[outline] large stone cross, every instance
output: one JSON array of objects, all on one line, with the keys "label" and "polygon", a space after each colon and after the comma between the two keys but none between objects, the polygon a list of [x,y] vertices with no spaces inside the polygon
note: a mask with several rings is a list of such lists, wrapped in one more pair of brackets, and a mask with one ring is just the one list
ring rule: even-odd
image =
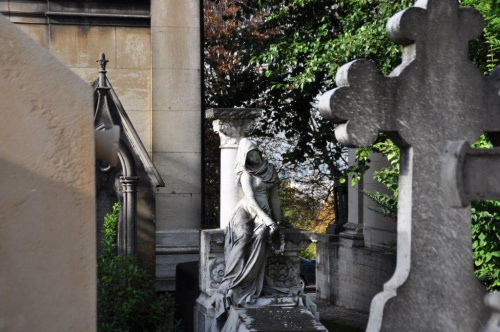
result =
[{"label": "large stone cross", "polygon": [[397,267],[393,276],[384,286],[384,291],[378,294],[372,301],[368,331],[477,331],[486,319],[482,303],[484,290],[475,278],[473,271],[471,242],[471,214],[469,208],[452,209],[444,199],[440,173],[442,155],[450,141],[459,140],[476,141],[483,132],[500,132],[499,109],[500,111],[499,82],[484,76],[468,59],[468,41],[480,35],[483,25],[482,17],[477,11],[468,8],[460,9],[456,0],[417,1],[416,5],[394,15],[387,24],[388,36],[396,43],[404,46],[402,63],[387,77],[381,76],[372,62],[364,60],[353,61],[340,68],[336,78],[338,88],[328,92],[322,97],[320,108],[324,117],[339,124],[335,132],[338,141],[350,147],[368,146],[375,141],[379,133],[385,133],[401,148],[400,181],[399,186]]}]

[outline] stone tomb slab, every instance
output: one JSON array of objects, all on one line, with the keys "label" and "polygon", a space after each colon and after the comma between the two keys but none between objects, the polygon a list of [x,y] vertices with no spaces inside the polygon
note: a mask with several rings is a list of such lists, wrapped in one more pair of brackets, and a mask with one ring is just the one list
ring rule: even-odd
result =
[{"label": "stone tomb slab", "polygon": [[222,330],[224,332],[229,332],[236,331],[240,332],[247,331],[300,331],[304,332],[309,331],[328,331],[311,313],[306,307],[282,308],[273,308],[265,307],[263,308],[231,308],[227,321]]}]

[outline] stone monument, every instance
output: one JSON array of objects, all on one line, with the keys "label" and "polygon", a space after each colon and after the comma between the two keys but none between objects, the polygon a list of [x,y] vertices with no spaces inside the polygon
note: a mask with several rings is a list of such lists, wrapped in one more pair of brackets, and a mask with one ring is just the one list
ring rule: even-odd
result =
[{"label": "stone monument", "polygon": [[[389,162],[382,154],[372,153],[370,157],[370,167],[358,182],[354,188],[349,188],[347,196],[348,214],[347,218],[335,209],[335,223],[327,228],[327,234],[318,234],[316,264],[316,295],[318,299],[324,300],[341,307],[368,313],[372,299],[378,293],[383,290],[383,284],[389,280],[394,271],[396,263],[395,253],[392,249],[396,242],[396,223],[392,218],[386,217],[372,210],[377,207],[376,203],[363,193],[363,190],[388,193],[388,189],[372,177],[375,170],[388,166]],[[355,166],[355,149],[350,148],[348,153],[349,165]],[[337,185],[335,189],[348,189]]]},{"label": "stone monument", "polygon": [[92,114],[92,90],[86,83],[65,67],[45,49],[1,16],[0,21],[0,42],[3,46],[0,50],[0,143],[0,167],[3,173],[0,184],[0,330],[11,331],[96,331],[96,264],[95,213],[95,173],[94,132]]},{"label": "stone monument", "polygon": [[[277,172],[273,166],[263,159],[261,153],[255,143],[241,136],[248,135],[254,124],[246,118],[231,122],[239,124],[243,130],[236,130],[235,125],[230,128],[222,128],[223,124],[218,123],[216,128],[227,142],[231,141],[237,148],[230,161],[233,168],[230,173],[232,189],[227,191],[232,193],[229,202],[239,202],[232,207],[232,213],[224,223],[225,229],[201,231],[200,270],[199,283],[201,294],[196,301],[194,323],[195,331],[278,330],[326,330],[317,320],[316,307],[302,291],[299,278],[300,260],[300,252],[309,245],[311,233],[291,229],[278,231],[278,225],[282,218],[277,191],[279,180]],[[241,117],[243,110],[230,114]],[[238,186],[242,192],[238,197]],[[224,174],[220,174],[223,181]],[[217,112],[220,117],[222,112]]]},{"label": "stone monument", "polygon": [[470,209],[464,208],[453,209],[447,204],[441,182],[441,157],[449,141],[459,140],[474,141],[484,132],[500,132],[500,123],[492,121],[500,107],[499,84],[485,77],[468,59],[468,42],[481,34],[483,25],[482,16],[471,8],[460,8],[456,0],[430,0],[416,2],[415,6],[398,13],[389,20],[387,27],[389,37],[396,43],[404,46],[402,63],[387,78],[380,75],[373,63],[365,60],[353,61],[340,68],[336,77],[337,88],[326,93],[322,98],[320,107],[324,117],[339,124],[335,132],[338,141],[350,147],[368,146],[374,142],[380,132],[386,133],[401,149],[398,213],[397,264],[395,273],[372,302],[367,331],[477,331],[487,321],[482,302],[485,290],[475,278],[472,263]]}]

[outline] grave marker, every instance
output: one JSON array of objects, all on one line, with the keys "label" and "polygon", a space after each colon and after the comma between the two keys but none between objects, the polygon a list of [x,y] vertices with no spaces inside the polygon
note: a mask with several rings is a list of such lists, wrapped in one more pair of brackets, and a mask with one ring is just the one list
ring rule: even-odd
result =
[{"label": "grave marker", "polygon": [[449,141],[460,140],[474,141],[484,132],[500,132],[500,121],[492,121],[500,108],[499,83],[485,77],[468,59],[468,42],[481,34],[483,23],[480,13],[470,8],[460,8],[456,0],[417,1],[416,5],[394,15],[387,24],[388,36],[396,43],[404,46],[402,63],[387,78],[379,74],[374,64],[365,60],[354,61],[341,67],[336,78],[338,88],[327,92],[321,99],[320,108],[324,117],[339,124],[335,132],[337,140],[350,147],[367,146],[374,143],[379,133],[386,133],[401,149],[398,213],[398,242],[396,271],[384,288],[372,301],[368,331],[477,331],[486,320],[482,302],[484,290],[473,274],[471,242],[471,212],[468,208],[453,209],[446,202],[441,184],[441,157]]}]

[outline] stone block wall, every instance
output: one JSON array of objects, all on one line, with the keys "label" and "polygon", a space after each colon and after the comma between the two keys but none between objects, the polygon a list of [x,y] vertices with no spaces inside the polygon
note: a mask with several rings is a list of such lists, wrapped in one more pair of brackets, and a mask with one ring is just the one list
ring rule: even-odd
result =
[{"label": "stone block wall", "polygon": [[363,247],[350,247],[348,242],[338,236],[325,234],[318,237],[317,248],[317,293],[319,298],[340,306],[361,311],[368,312],[372,297],[383,289],[383,284],[390,279],[394,271],[396,263],[396,255],[390,252]]},{"label": "stone block wall", "polygon": [[[46,48],[64,64],[89,84],[98,77],[98,67],[96,61],[102,51],[110,61],[107,66],[108,77],[113,86],[148,152],[152,153],[151,110],[151,61],[151,38],[148,15],[151,7],[145,1],[133,3],[126,1],[120,4],[110,4],[87,1],[64,1],[60,2],[35,0],[9,0],[1,2],[0,12],[42,46]],[[93,18],[76,16],[80,14],[109,14],[109,17]],[[115,18],[121,14],[128,14],[128,18]],[[65,16],[59,16],[56,14],[64,12]]]},{"label": "stone block wall", "polygon": [[157,190],[157,237],[157,268],[158,290],[174,290],[176,267],[177,263],[199,260],[199,232],[202,222],[202,193],[201,189],[202,177],[202,140],[201,131],[203,115],[202,111],[201,82],[201,35],[200,24],[201,12],[199,0],[151,0],[152,97],[152,150],[153,160],[165,182],[165,187]]}]

